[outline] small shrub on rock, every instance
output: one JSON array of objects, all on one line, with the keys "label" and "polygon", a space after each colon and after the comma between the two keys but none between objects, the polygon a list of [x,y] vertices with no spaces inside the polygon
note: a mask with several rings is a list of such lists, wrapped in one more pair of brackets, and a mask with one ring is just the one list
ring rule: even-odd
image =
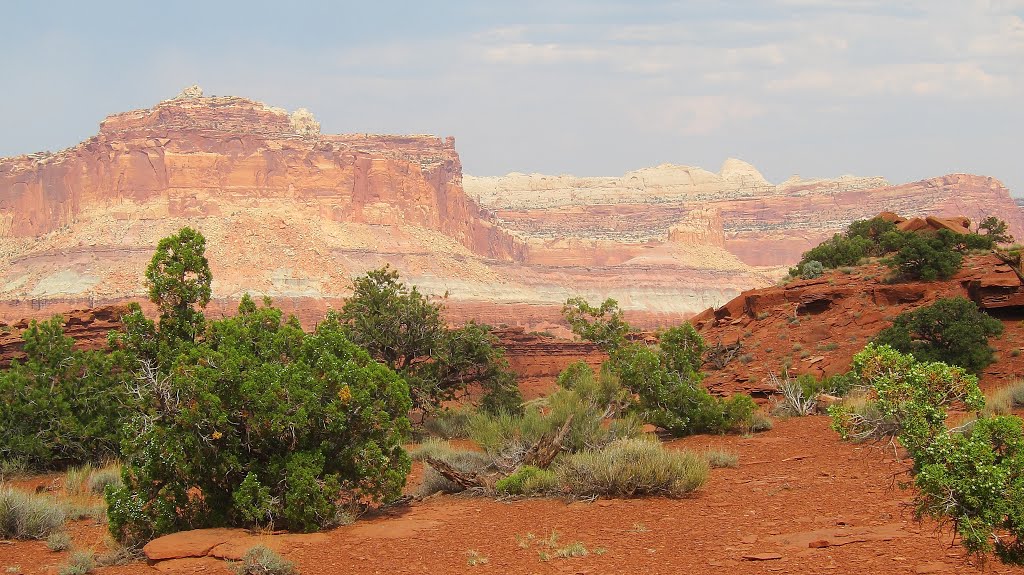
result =
[{"label": "small shrub on rock", "polygon": [[1002,322],[982,312],[974,302],[960,296],[938,300],[931,305],[897,315],[892,326],[880,332],[874,340],[875,344],[889,346],[903,353],[913,354],[916,359],[923,361],[940,361],[947,364],[958,366],[977,374],[994,361],[993,350],[988,344],[989,338],[1001,335],[1004,329]]}]

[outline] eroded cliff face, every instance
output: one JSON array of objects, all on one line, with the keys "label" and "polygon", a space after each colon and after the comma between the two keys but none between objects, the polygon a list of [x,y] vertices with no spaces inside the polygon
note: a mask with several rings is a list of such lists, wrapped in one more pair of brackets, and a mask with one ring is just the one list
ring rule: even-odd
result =
[{"label": "eroded cliff face", "polygon": [[40,236],[76,223],[85,211],[101,207],[127,219],[145,210],[147,217],[217,217],[234,205],[253,207],[282,201],[314,211],[317,217],[330,221],[426,228],[452,237],[475,253],[500,260],[522,260],[524,245],[494,226],[461,190],[461,164],[452,139],[429,136],[321,135],[295,124],[286,111],[241,98],[199,97],[168,100],[152,108],[113,115],[101,123],[99,134],[75,147],[54,155],[37,155],[0,159],[0,238]]},{"label": "eroded cliff face", "polygon": [[621,177],[596,178],[514,174],[490,178],[465,177],[466,192],[495,213],[499,223],[530,244],[546,244],[557,236],[561,241],[596,242],[615,235],[620,243],[641,244],[666,240],[722,247],[741,262],[753,266],[787,266],[798,260],[803,252],[847,227],[851,221],[890,211],[915,216],[964,215],[976,221],[993,214],[1007,221],[1014,236],[1024,237],[1024,217],[1005,187],[992,177],[958,174],[893,186],[882,178],[846,176],[827,180],[803,180],[796,176],[776,186],[768,182],[752,165],[730,158],[716,174],[696,167],[667,165],[630,172]]},{"label": "eroded cliff face", "polygon": [[[691,209],[664,215],[664,228],[654,234],[647,231],[646,215],[627,206],[623,214],[593,213],[607,227],[602,233],[553,233],[537,242],[516,234],[463,190],[461,164],[452,140],[429,136],[327,135],[307,111],[291,113],[243,98],[203,97],[195,90],[147,109],[117,114],[102,122],[98,135],[62,153],[0,158],[0,318],[38,317],[77,308],[144,296],[143,272],[158,240],[189,224],[204,233],[214,278],[210,315],[230,314],[242,294],[265,295],[310,326],[349,295],[352,277],[388,263],[427,294],[448,294],[445,303],[454,324],[470,318],[543,330],[556,326],[564,300],[578,294],[595,301],[613,296],[641,326],[668,325],[709,306],[719,304],[751,286],[767,285],[772,279],[725,252],[720,211]],[[571,213],[559,224],[565,232],[579,225]]]}]

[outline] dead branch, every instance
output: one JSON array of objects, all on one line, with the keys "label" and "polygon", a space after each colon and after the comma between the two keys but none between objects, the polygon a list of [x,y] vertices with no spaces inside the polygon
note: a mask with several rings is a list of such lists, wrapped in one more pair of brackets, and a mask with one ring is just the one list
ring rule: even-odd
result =
[{"label": "dead branch", "polygon": [[522,465],[530,465],[541,468],[545,468],[549,467],[561,450],[562,443],[570,429],[573,418],[573,414],[570,413],[560,429],[552,436],[545,435],[528,449],[523,459]]},{"label": "dead branch", "polygon": [[473,472],[461,472],[446,462],[432,457],[426,457],[425,462],[438,472],[441,476],[464,489],[490,489],[489,483],[485,477]]}]

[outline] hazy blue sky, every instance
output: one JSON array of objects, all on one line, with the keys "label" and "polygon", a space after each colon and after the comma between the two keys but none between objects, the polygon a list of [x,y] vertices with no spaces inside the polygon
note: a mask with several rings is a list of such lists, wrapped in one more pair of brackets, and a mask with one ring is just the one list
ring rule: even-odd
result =
[{"label": "hazy blue sky", "polygon": [[1024,0],[771,0],[674,2],[595,0],[400,2],[377,0],[354,2],[188,2],[48,2],[9,0],[3,3],[3,88],[0,92],[0,155],[65,148],[93,134],[106,114],[149,106],[196,82],[209,94],[245,96],[289,109],[309,107],[327,132],[431,133],[456,136],[466,173],[489,176],[512,171],[609,175],[664,162],[698,165],[714,170],[730,155],[750,161],[775,182],[797,173],[803,176],[882,175],[897,183],[959,171],[997,176],[1018,195],[1024,195],[1024,166],[1019,139],[1024,122]]}]

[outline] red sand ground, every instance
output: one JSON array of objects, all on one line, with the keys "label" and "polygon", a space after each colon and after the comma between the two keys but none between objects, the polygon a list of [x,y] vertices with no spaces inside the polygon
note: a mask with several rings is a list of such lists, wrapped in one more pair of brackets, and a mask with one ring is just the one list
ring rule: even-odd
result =
[{"label": "red sand ground", "polygon": [[[670,443],[672,447],[698,449],[723,447],[737,451],[741,460],[738,469],[713,469],[709,483],[693,496],[685,499],[600,500],[586,503],[539,499],[503,502],[467,496],[438,496],[327,533],[327,537],[285,553],[305,575],[348,573],[642,573],[646,575],[677,573],[739,574],[784,573],[980,573],[978,565],[953,543],[949,529],[940,529],[933,523],[916,524],[907,505],[912,493],[897,486],[905,477],[906,464],[895,461],[891,450],[879,445],[854,445],[841,442],[829,428],[825,416],[777,420],[775,430],[753,436],[697,436]],[[53,573],[68,553],[50,553],[43,542],[0,543],[0,569],[19,564],[24,574]],[[579,540],[590,550],[604,548],[604,554],[542,562],[536,544],[525,550],[516,540],[530,533],[542,538],[557,530],[563,545]],[[78,547],[102,544],[103,526],[81,521],[70,528]],[[223,564],[212,560],[177,566],[176,573],[228,573]],[[104,574],[158,573],[142,563],[96,571]],[[1024,573],[990,559],[985,573]],[[489,559],[486,565],[468,566],[466,553],[472,550]],[[762,561],[743,559],[758,554],[781,557]]]}]

